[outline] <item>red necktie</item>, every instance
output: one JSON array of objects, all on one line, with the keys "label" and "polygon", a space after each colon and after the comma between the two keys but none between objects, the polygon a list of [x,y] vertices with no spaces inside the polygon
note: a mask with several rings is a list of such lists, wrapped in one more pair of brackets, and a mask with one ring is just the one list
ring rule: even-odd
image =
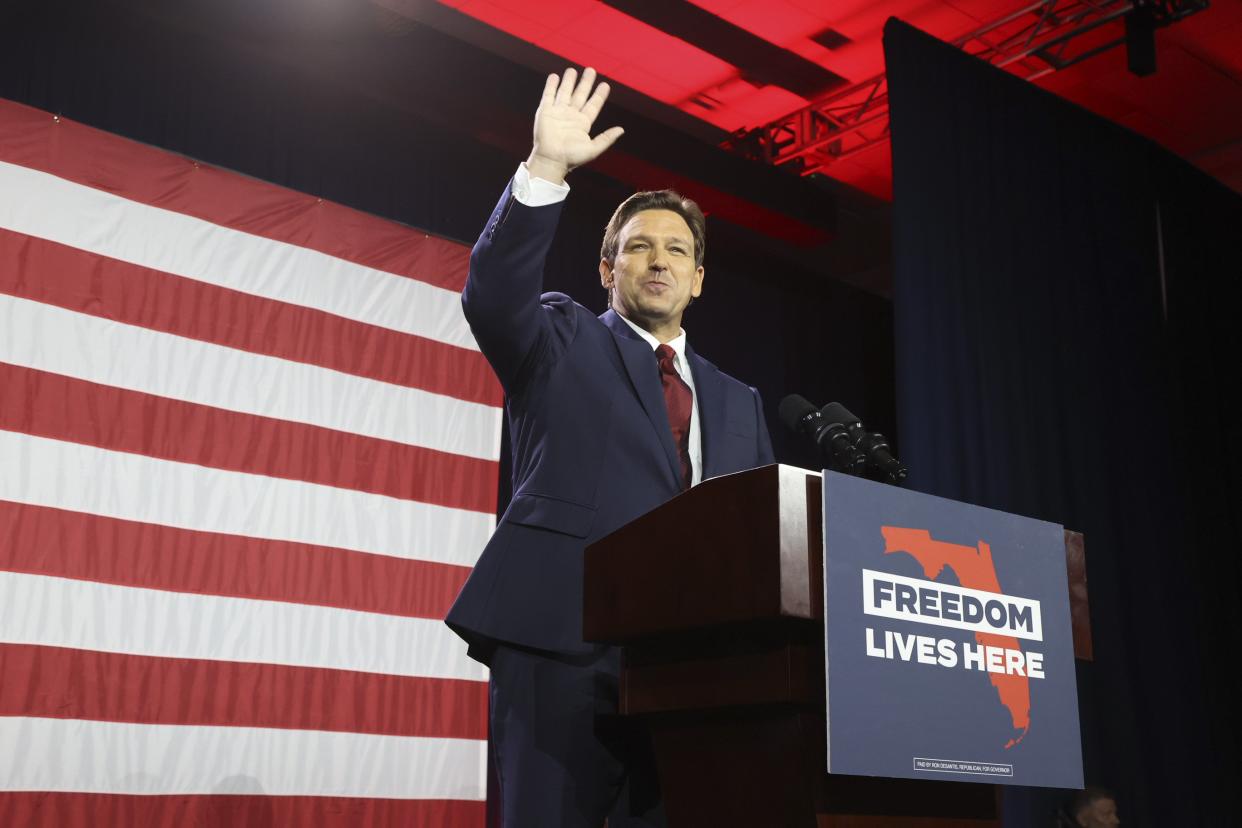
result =
[{"label": "red necktie", "polygon": [[665,401],[674,442],[677,448],[681,466],[683,489],[688,489],[692,482],[692,466],[689,453],[689,436],[693,399],[692,392],[678,373],[674,362],[676,353],[673,348],[666,344],[660,344],[656,350]]}]

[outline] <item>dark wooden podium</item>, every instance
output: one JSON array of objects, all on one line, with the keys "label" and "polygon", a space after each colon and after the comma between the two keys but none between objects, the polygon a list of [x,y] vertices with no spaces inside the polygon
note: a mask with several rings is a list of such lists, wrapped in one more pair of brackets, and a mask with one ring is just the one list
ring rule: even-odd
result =
[{"label": "dark wooden podium", "polygon": [[[644,718],[652,734],[671,828],[746,826],[750,828],[939,828],[943,826],[999,826],[999,791],[990,785],[830,775],[826,773],[821,475],[798,468],[774,465],[707,481],[596,543],[585,552],[584,629],[586,639],[623,645],[625,654],[620,690],[621,714]],[[1070,584],[1075,617],[1085,617],[1085,582],[1077,597]],[[1077,559],[1081,573],[1081,536],[1077,536]]]}]

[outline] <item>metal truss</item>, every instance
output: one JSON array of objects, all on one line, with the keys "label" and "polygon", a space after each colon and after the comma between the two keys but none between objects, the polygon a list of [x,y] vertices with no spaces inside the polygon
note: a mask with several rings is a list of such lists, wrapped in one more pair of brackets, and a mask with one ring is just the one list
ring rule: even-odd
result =
[{"label": "metal truss", "polygon": [[[1149,15],[1150,26],[1162,27],[1208,7],[1208,0],[1038,0],[952,41],[953,45],[978,58],[1032,81],[1126,42],[1124,31],[1103,28],[1135,10]],[[832,164],[888,141],[889,133],[887,76],[880,74],[826,96],[782,118],[754,129],[736,131],[722,146],[747,157],[807,175],[822,172]]]}]

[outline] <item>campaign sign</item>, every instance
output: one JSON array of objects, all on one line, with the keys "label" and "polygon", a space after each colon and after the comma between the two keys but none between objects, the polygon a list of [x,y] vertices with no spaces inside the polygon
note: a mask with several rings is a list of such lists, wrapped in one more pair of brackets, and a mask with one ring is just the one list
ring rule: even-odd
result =
[{"label": "campaign sign", "polygon": [[1081,753],[1063,531],[1060,526],[826,471],[824,477],[826,672],[828,723],[828,771],[832,773],[1072,788],[1082,787]]}]

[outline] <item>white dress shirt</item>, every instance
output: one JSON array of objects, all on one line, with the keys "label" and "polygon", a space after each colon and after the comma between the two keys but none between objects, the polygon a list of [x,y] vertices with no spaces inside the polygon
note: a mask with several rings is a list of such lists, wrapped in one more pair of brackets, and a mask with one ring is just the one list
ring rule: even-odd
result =
[{"label": "white dress shirt", "polygon": [[[702,452],[699,404],[692,371],[685,354],[687,339],[684,329],[680,329],[679,336],[667,343],[675,352],[674,365],[679,375],[689,388],[692,395],[692,407],[688,443],[688,451],[692,469],[692,486],[702,482]],[[524,205],[534,207],[550,205],[564,200],[570,191],[568,183],[556,184],[530,175],[524,162],[519,165],[512,182],[512,191],[515,199]],[[661,344],[654,336],[625,317],[620,317],[645,341],[655,350]]]},{"label": "white dress shirt", "polygon": [[519,166],[512,180],[512,192],[517,201],[527,206],[534,207],[545,206],[563,201],[567,196],[570,189],[568,183],[555,184],[544,179],[530,176],[527,166],[523,161]]}]

